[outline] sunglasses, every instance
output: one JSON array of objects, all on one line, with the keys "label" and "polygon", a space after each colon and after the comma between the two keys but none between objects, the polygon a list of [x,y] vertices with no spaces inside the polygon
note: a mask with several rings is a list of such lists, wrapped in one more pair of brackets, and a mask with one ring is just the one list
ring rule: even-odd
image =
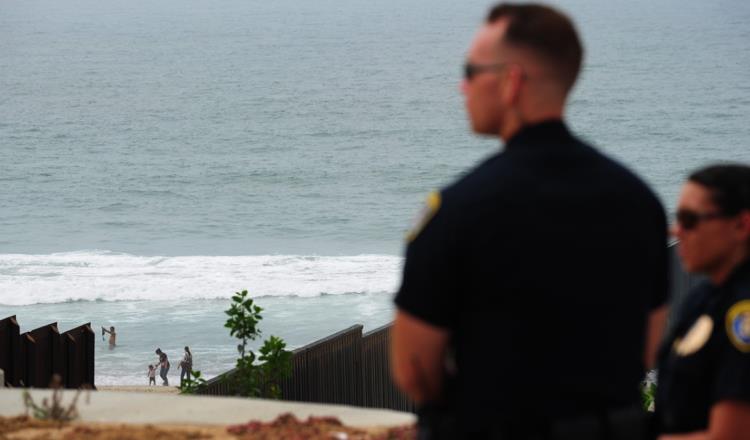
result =
[{"label": "sunglasses", "polygon": [[676,212],[676,220],[682,229],[687,230],[695,229],[701,222],[719,218],[725,218],[729,216],[718,212],[710,213],[700,213],[686,209],[681,209]]},{"label": "sunglasses", "polygon": [[508,65],[506,63],[484,64],[474,64],[467,62],[464,65],[464,78],[466,81],[470,81],[477,75],[483,72],[494,71],[498,71],[502,69]]}]

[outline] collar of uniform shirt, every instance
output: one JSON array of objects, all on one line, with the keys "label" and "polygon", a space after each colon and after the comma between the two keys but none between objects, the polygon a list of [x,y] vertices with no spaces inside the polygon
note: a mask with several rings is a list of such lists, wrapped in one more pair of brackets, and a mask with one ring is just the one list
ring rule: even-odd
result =
[{"label": "collar of uniform shirt", "polygon": [[744,278],[750,278],[750,256],[734,268],[729,276],[720,286],[726,286]]},{"label": "collar of uniform shirt", "polygon": [[521,129],[506,142],[506,149],[522,145],[525,147],[528,145],[548,145],[551,141],[557,143],[572,136],[565,123],[561,120],[557,119],[553,119],[526,126]]}]

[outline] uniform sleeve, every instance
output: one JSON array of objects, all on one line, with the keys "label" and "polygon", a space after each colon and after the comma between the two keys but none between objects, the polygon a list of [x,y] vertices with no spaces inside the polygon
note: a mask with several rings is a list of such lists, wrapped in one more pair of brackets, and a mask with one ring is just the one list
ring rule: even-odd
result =
[{"label": "uniform sleeve", "polygon": [[714,402],[725,400],[739,400],[750,404],[750,300],[745,300],[737,303],[729,309],[723,323],[719,323],[719,329],[721,333],[714,391]]},{"label": "uniform sleeve", "polygon": [[452,300],[457,300],[456,284],[459,252],[455,244],[457,239],[455,231],[457,226],[446,207],[441,207],[412,239],[407,246],[402,282],[401,286],[395,298],[395,302],[398,308],[432,325],[445,328],[451,327],[453,321]]}]

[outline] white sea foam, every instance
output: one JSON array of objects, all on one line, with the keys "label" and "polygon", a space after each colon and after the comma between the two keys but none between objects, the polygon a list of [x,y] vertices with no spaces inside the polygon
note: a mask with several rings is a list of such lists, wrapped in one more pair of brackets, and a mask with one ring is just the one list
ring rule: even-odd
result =
[{"label": "white sea foam", "polygon": [[45,255],[0,254],[0,305],[23,305],[77,301],[170,300],[183,299],[228,298],[237,290],[248,289],[253,296],[295,296],[308,297],[352,293],[392,293],[397,288],[402,258],[388,255],[326,256],[275,255],[255,256],[196,256],[152,257],[113,253],[104,251],[83,251]]}]

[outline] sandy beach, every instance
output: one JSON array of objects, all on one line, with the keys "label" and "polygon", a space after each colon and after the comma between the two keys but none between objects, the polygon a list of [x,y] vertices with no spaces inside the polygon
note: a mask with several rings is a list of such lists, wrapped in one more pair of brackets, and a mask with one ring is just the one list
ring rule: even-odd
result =
[{"label": "sandy beach", "polygon": [[128,385],[115,385],[109,386],[97,386],[97,391],[107,391],[128,392],[145,393],[168,394],[179,394],[179,387],[175,386],[150,386]]}]

